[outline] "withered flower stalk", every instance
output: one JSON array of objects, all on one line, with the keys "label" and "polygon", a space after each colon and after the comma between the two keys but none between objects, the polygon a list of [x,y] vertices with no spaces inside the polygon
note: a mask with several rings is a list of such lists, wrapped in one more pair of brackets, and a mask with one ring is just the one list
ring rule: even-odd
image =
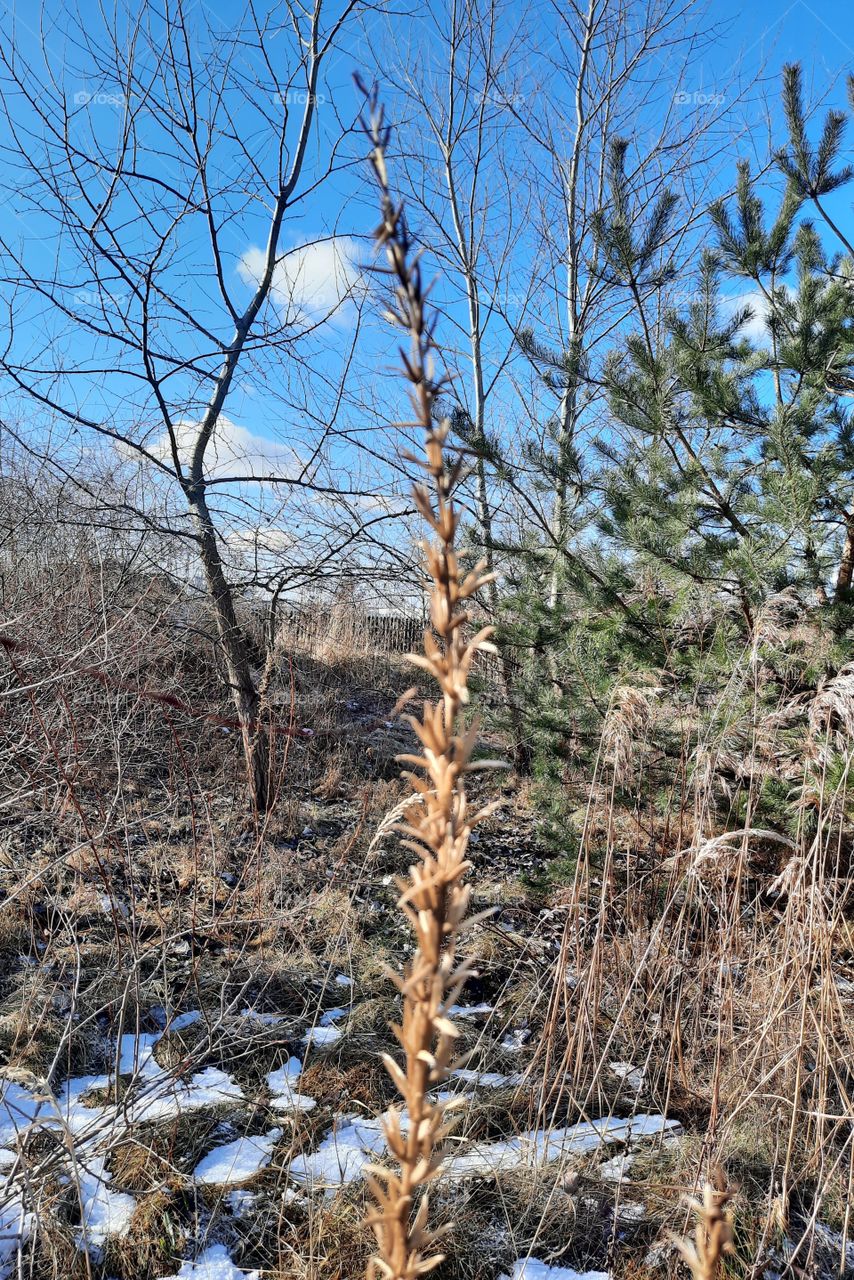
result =
[{"label": "withered flower stalk", "polygon": [[410,335],[409,351],[402,351],[403,371],[410,384],[415,422],[424,432],[424,458],[414,459],[426,474],[426,482],[413,487],[414,502],[432,534],[425,546],[426,567],[431,583],[431,629],[424,634],[424,652],[409,658],[435,680],[440,697],[423,705],[423,715],[407,717],[421,744],[421,753],[401,756],[417,800],[397,827],[404,846],[416,856],[407,877],[398,878],[399,904],[414,934],[414,953],[403,974],[392,976],[402,996],[402,1021],[394,1030],[403,1050],[403,1065],[386,1055],[385,1064],[400,1093],[405,1109],[391,1108],[385,1122],[387,1144],[397,1168],[372,1166],[368,1178],[374,1206],[368,1220],[376,1233],[378,1252],[369,1265],[368,1276],[404,1280],[426,1274],[443,1260],[438,1243],[448,1228],[429,1225],[429,1187],[438,1175],[449,1125],[445,1105],[434,1093],[457,1065],[457,1030],[449,1013],[472,970],[457,954],[462,933],[474,920],[467,916],[472,888],[463,882],[470,865],[467,855],[470,832],[495,806],[469,812],[465,786],[467,774],[494,762],[472,762],[479,724],[463,724],[463,711],[469,701],[468,678],[476,653],[491,649],[488,626],[467,639],[468,604],[490,579],[482,564],[465,574],[454,550],[461,515],[452,497],[464,473],[464,457],[446,458],[449,423],[435,421],[435,402],[444,382],[434,376],[434,315],[427,305],[427,294],[401,206],[393,200],[388,184],[386,154],[389,132],[374,92],[365,126],[373,145],[371,161],[380,192],[382,220],[376,236],[386,254],[395,297],[387,318]]}]

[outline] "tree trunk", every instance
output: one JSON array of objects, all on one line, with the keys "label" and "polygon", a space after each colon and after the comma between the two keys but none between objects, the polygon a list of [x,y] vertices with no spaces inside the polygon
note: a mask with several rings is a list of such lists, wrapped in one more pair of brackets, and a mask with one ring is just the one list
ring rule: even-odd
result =
[{"label": "tree trunk", "polygon": [[568,540],[569,490],[567,475],[570,450],[574,442],[576,401],[576,386],[573,374],[571,383],[567,385],[561,398],[557,442],[557,463],[558,473],[555,490],[551,526],[554,553],[548,592],[548,605],[551,612],[555,610],[560,598],[563,579],[566,567],[564,556]]},{"label": "tree trunk", "polygon": [[[512,757],[517,769],[527,772],[530,762],[530,754],[528,750],[521,711],[516,700],[512,666],[503,645],[499,645],[498,650],[501,684],[507,707],[513,744]],[[477,498],[478,520],[481,527],[481,535],[484,545],[487,574],[494,573],[494,557],[492,541],[492,521],[487,489],[484,459],[482,455],[477,459]],[[497,623],[499,608],[497,582],[491,577],[486,589],[490,613],[493,623]],[[478,441],[480,448],[485,443],[481,429]]]},{"label": "tree trunk", "polygon": [[[486,416],[486,398],[484,384],[480,315],[480,305],[474,273],[466,267],[466,277],[474,398],[474,417],[472,421],[475,447],[477,451],[476,474],[476,504],[487,574],[491,577],[486,589],[492,623],[497,623],[499,605],[497,584],[494,578],[494,549],[491,511],[487,481],[485,456],[487,445],[485,430]],[[529,757],[521,712],[516,700],[512,667],[503,646],[499,646],[499,661],[502,687],[507,707],[513,741],[512,756],[517,769],[527,770]],[[460,257],[466,262],[464,243],[458,223]],[[452,207],[456,212],[456,201],[449,177],[449,187],[452,198]]]},{"label": "tree trunk", "polygon": [[197,492],[189,499],[197,529],[199,552],[212,605],[232,698],[240,726],[243,749],[253,807],[258,814],[266,814],[271,802],[269,746],[259,722],[260,700],[253,676],[245,637],[236,616],[233,593],[226,577],[205,497]]},{"label": "tree trunk", "polygon": [[851,591],[854,574],[854,509],[848,513],[846,519],[845,538],[842,555],[837,575],[834,597],[837,601]]}]

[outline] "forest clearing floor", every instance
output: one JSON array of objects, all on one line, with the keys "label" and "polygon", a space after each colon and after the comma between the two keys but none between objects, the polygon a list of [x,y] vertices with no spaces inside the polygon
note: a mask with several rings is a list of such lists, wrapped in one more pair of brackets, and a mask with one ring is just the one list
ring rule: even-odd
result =
[{"label": "forest clearing floor", "polygon": [[[363,1274],[373,1238],[364,1224],[364,1167],[384,1154],[381,1119],[396,1095],[379,1055],[394,1052],[399,1000],[385,970],[405,964],[410,933],[396,905],[395,877],[405,857],[386,818],[407,794],[393,758],[409,745],[409,731],[389,718],[403,681],[316,681],[316,669],[303,671],[280,750],[280,799],[262,828],[244,817],[239,784],[198,762],[233,750],[232,734],[207,728],[204,744],[188,728],[174,733],[175,749],[155,765],[143,745],[117,768],[66,770],[67,785],[25,813],[4,811],[0,849],[0,1276],[236,1280],[246,1277],[352,1280]],[[683,947],[665,976],[644,966],[657,926],[651,848],[626,847],[638,816],[611,811],[608,853],[592,853],[582,889],[577,864],[584,798],[561,853],[541,841],[530,782],[510,771],[484,774],[478,788],[502,798],[501,808],[472,838],[474,910],[492,909],[467,939],[478,969],[454,1015],[466,1060],[447,1083],[457,1117],[444,1168],[431,1199],[432,1219],[452,1224],[436,1280],[572,1280],[578,1272],[630,1277],[674,1274],[681,1266],[667,1233],[692,1226],[683,1196],[696,1193],[711,1157],[723,1157],[734,1198],[735,1252],[725,1265],[734,1275],[831,1275],[854,1269],[846,1164],[786,1174],[779,1143],[792,1128],[784,1102],[749,1086],[731,1103],[744,1052],[757,1042],[747,1012],[762,1003],[737,966],[717,959],[717,989],[675,990],[673,974],[692,964]],[[854,1021],[851,937],[835,940],[826,961],[843,1025]],[[630,908],[603,921],[604,888]],[[848,1089],[852,1064],[840,1061],[837,1097]],[[744,929],[770,927],[765,903]],[[483,752],[500,753],[501,743],[488,734]],[[587,817],[593,849],[603,838]]]}]

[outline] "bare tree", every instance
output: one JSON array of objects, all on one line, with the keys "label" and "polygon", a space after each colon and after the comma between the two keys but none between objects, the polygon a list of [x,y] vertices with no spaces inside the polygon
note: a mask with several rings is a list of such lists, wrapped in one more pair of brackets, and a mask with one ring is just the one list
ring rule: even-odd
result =
[{"label": "bare tree", "polygon": [[[0,365],[11,411],[5,427],[36,453],[45,446],[49,428],[65,422],[72,438],[99,438],[144,469],[152,489],[164,484],[180,501],[160,527],[143,503],[140,518],[190,542],[198,553],[242,737],[254,805],[263,812],[270,802],[267,747],[259,721],[258,688],[238,615],[226,533],[230,513],[255,509],[259,484],[303,503],[302,516],[290,514],[292,542],[307,537],[306,504],[342,503],[357,529],[384,514],[365,520],[358,503],[370,490],[333,475],[331,459],[358,330],[359,286],[352,241],[335,230],[306,241],[305,218],[318,217],[318,194],[329,179],[346,168],[351,123],[341,119],[324,78],[360,0],[277,6],[262,14],[253,3],[225,33],[177,0],[162,7],[145,4],[73,28],[61,51],[45,26],[41,62],[24,62],[14,30],[0,48],[8,141],[5,155],[20,224],[0,242],[9,333]],[[281,447],[233,425],[225,410],[261,388],[266,410],[291,420]],[[332,362],[317,341],[321,325],[343,315],[339,360]],[[326,528],[344,526],[340,509]]]},{"label": "bare tree", "polygon": [[[438,13],[423,16],[418,58],[406,42],[382,61],[383,79],[398,89],[407,200],[419,210],[418,235],[440,268],[439,297],[446,333],[457,333],[453,420],[476,455],[472,506],[491,569],[497,547],[505,548],[505,568],[511,565],[513,544],[538,539],[545,606],[554,612],[566,587],[568,571],[604,591],[606,583],[581,535],[598,513],[581,461],[609,418],[602,388],[605,359],[625,338],[638,304],[602,267],[595,221],[609,206],[608,165],[613,145],[626,142],[625,182],[639,210],[653,206],[670,187],[681,199],[680,217],[658,250],[661,261],[690,262],[707,188],[713,186],[734,132],[730,118],[741,97],[730,83],[708,86],[702,78],[702,53],[714,34],[694,0],[580,0],[567,6],[549,3],[528,14],[495,0],[460,0]],[[640,302],[663,309],[671,300],[660,274]],[[626,599],[610,600],[631,615]]]},{"label": "bare tree", "polygon": [[[531,195],[512,160],[513,139],[521,133],[512,111],[523,70],[525,11],[500,0],[454,0],[447,9],[425,10],[419,29],[419,57],[415,58],[390,24],[387,55],[379,66],[382,84],[394,86],[396,108],[403,120],[396,139],[407,160],[403,177],[409,205],[418,211],[417,235],[439,267],[440,281],[435,303],[443,312],[446,332],[445,355],[453,371],[447,391],[452,428],[473,457],[471,494],[477,533],[488,575],[484,602],[493,618],[499,613],[495,559],[494,505],[501,501],[498,489],[491,483],[490,464],[499,453],[500,386],[516,342],[506,318],[509,307],[524,314],[524,298],[511,300],[522,257],[518,242]],[[518,748],[522,739],[514,706],[512,673],[506,649],[501,649],[501,672]]]}]

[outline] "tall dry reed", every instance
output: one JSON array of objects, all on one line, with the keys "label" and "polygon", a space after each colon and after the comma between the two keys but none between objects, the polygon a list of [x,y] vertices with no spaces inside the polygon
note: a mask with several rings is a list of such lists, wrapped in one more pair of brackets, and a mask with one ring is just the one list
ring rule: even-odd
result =
[{"label": "tall dry reed", "polygon": [[440,1170],[448,1122],[445,1103],[433,1095],[456,1065],[458,1032],[450,1013],[472,969],[457,956],[460,937],[473,918],[467,916],[472,889],[462,881],[470,866],[466,855],[471,829],[491,812],[491,805],[470,813],[465,788],[466,774],[484,764],[471,761],[479,725],[463,723],[470,667],[477,653],[489,649],[487,627],[466,640],[467,604],[490,579],[481,566],[464,574],[454,551],[460,516],[452,498],[465,470],[463,459],[444,456],[449,424],[434,422],[436,400],[443,383],[434,376],[434,316],[428,308],[417,254],[413,249],[401,205],[396,204],[389,189],[385,156],[389,135],[375,92],[369,98],[369,119],[364,123],[373,147],[371,162],[380,191],[382,219],[376,238],[386,252],[395,298],[387,316],[410,336],[409,351],[401,351],[404,373],[410,384],[415,422],[424,432],[424,458],[413,460],[425,471],[426,483],[414,485],[413,498],[433,537],[425,547],[426,568],[431,582],[431,630],[424,634],[424,653],[410,657],[435,680],[440,696],[408,720],[421,744],[421,753],[403,756],[417,803],[412,805],[398,826],[405,847],[417,856],[406,878],[399,878],[399,905],[414,935],[414,955],[402,975],[392,975],[402,997],[402,1021],[395,1031],[404,1055],[402,1066],[387,1055],[384,1060],[406,1109],[391,1108],[385,1122],[386,1141],[397,1168],[372,1167],[369,1181],[374,1207],[368,1219],[376,1234],[378,1254],[370,1261],[369,1275],[405,1280],[427,1273],[443,1259],[438,1242],[448,1228],[429,1224],[429,1187]]}]

